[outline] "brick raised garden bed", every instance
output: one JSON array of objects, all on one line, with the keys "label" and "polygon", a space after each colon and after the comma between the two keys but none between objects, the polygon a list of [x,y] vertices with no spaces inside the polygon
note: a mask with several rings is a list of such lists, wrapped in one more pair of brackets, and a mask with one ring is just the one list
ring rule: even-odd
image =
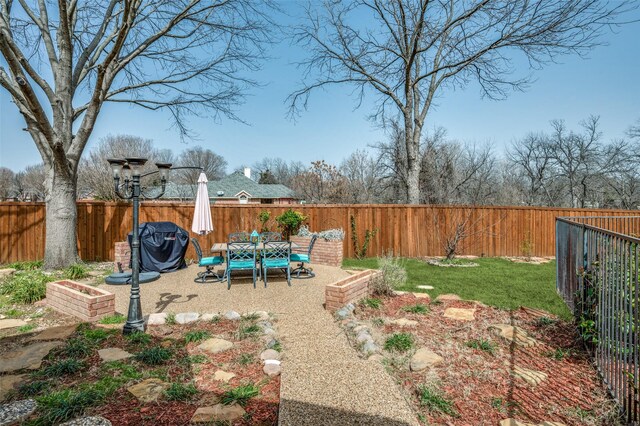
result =
[{"label": "brick raised garden bed", "polygon": [[[337,241],[333,240],[329,241],[322,238],[317,238],[311,254],[311,263],[335,267],[341,267],[343,258],[343,241]],[[310,237],[291,236],[290,241],[297,244],[301,247],[308,247],[312,238]]]},{"label": "brick raised garden bed", "polygon": [[59,281],[47,283],[46,295],[47,305],[60,312],[77,317],[84,321],[96,321],[107,315],[113,315],[115,312],[115,295],[104,290],[70,280]]},{"label": "brick raised garden bed", "polygon": [[339,309],[345,305],[356,301],[367,296],[369,292],[369,282],[381,272],[375,270],[365,270],[326,286],[325,291],[325,309],[332,311]]}]

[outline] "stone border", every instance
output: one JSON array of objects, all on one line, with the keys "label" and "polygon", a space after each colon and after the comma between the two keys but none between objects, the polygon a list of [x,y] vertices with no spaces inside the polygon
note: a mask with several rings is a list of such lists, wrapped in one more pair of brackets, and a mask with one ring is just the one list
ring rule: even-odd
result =
[{"label": "stone border", "polygon": [[62,280],[48,283],[46,284],[46,304],[55,310],[63,313],[77,317],[84,321],[96,321],[105,316],[115,314],[115,294],[109,292],[105,290],[70,280]]},{"label": "stone border", "polygon": [[367,269],[328,285],[325,288],[325,310],[335,311],[348,304],[367,296],[369,293],[369,283],[382,273],[377,270]]},{"label": "stone border", "polygon": [[[343,259],[343,241],[339,240],[326,240],[320,237],[316,239],[314,247],[311,254],[311,263],[335,267],[341,267]],[[312,237],[291,236],[290,241],[295,243],[302,247],[307,247],[310,243]],[[296,267],[293,263],[291,267]]]}]

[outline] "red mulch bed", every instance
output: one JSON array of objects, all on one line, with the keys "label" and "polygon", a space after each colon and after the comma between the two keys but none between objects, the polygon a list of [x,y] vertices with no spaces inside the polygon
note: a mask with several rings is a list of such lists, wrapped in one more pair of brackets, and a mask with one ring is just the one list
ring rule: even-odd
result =
[{"label": "red mulch bed", "polygon": [[[131,358],[122,362],[134,366],[137,372],[155,372],[167,382],[194,383],[200,392],[191,401],[169,401],[163,398],[153,403],[141,403],[125,389],[134,382],[120,388],[100,405],[88,409],[86,415],[100,415],[110,420],[114,426],[145,425],[162,426],[187,425],[198,407],[217,404],[219,397],[226,391],[242,384],[255,384],[260,390],[260,395],[249,400],[245,407],[246,417],[233,423],[234,426],[264,425],[277,425],[280,390],[280,376],[271,378],[264,374],[259,356],[264,347],[261,337],[257,335],[238,340],[238,328],[249,323],[222,320],[218,322],[197,322],[186,325],[179,325],[150,327],[147,331],[152,340],[148,345],[132,343],[123,336],[119,329],[109,331],[109,337],[96,345],[95,349],[118,347],[135,354],[145,347],[162,346],[171,349],[173,356],[169,362],[156,366],[148,366]],[[76,374],[50,380],[53,391],[94,383],[106,374],[96,349],[89,356],[83,359],[84,369]],[[185,344],[184,336],[188,331],[207,330],[212,336],[234,341],[234,347],[221,353],[211,354],[198,349],[199,342]],[[213,373],[220,369],[237,375],[226,384],[213,380]],[[61,347],[51,352],[43,362],[42,369],[65,356]],[[205,355],[207,359],[204,363],[194,363],[184,362],[188,356]],[[82,336],[80,331],[70,338]],[[242,358],[243,355],[251,355],[250,359]],[[121,374],[115,369],[114,375]]]},{"label": "red mulch bed", "polygon": [[[379,329],[385,336],[396,332],[409,332],[416,338],[416,347],[426,347],[441,355],[446,361],[430,371],[410,372],[406,363],[393,369],[393,373],[409,395],[417,412],[424,416],[428,424],[467,425],[497,425],[502,419],[511,418],[536,424],[545,421],[556,421],[570,426],[611,424],[615,411],[580,341],[574,324],[559,320],[549,314],[555,321],[550,325],[541,325],[534,313],[523,310],[506,311],[469,301],[447,301],[437,304],[407,294],[402,296],[383,298],[383,306],[379,309],[359,307],[356,314],[360,319],[387,318],[406,318],[420,321],[417,327],[409,328],[386,324]],[[418,388],[425,384],[443,391],[447,399],[451,400],[458,416],[450,416],[421,406],[418,397]],[[507,322],[522,328],[539,342],[536,346],[525,348],[513,345],[488,330],[489,325]],[[521,379],[512,377],[513,366],[544,372],[549,377],[535,388]],[[444,310],[450,307],[475,309],[475,321],[460,321],[442,317]],[[486,340],[495,344],[495,355],[468,347],[465,343],[473,339]],[[405,305],[429,304],[431,311],[425,315],[408,313],[402,310]],[[557,359],[552,355],[561,352],[566,355]]]}]

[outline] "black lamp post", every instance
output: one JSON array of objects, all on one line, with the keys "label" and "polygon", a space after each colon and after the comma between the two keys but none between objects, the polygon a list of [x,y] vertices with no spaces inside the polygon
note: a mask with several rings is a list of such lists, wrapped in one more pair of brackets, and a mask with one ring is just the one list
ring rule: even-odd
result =
[{"label": "black lamp post", "polygon": [[[123,328],[123,333],[128,334],[145,331],[145,324],[140,301],[139,264],[139,200],[141,196],[147,199],[156,199],[164,195],[168,175],[172,165],[168,163],[156,163],[157,170],[141,175],[141,169],[148,160],[144,158],[128,158],[124,159],[107,159],[113,170],[114,188],[117,196],[123,199],[131,199],[133,203],[133,235],[131,247],[132,251],[132,273],[130,297],[127,320]],[[147,176],[159,172],[161,180],[161,192],[153,196],[143,193],[140,184],[141,177]],[[120,183],[121,175],[124,181]]]}]

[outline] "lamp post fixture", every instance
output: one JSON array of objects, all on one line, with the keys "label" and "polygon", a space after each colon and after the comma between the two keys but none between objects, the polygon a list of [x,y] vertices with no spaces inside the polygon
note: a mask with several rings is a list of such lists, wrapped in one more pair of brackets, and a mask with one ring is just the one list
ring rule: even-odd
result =
[{"label": "lamp post fixture", "polygon": [[[123,328],[123,334],[128,334],[145,331],[145,325],[140,300],[139,265],[139,250],[140,246],[139,235],[139,200],[141,196],[147,199],[156,199],[161,197],[165,192],[168,175],[172,165],[168,163],[156,163],[157,170],[141,175],[141,169],[148,160],[144,158],[127,158],[125,159],[107,159],[113,171],[115,193],[119,198],[133,201],[133,230],[131,247],[132,251],[132,272],[130,298],[127,320]],[[140,185],[141,177],[159,173],[161,181],[161,192],[153,196],[144,193]],[[122,176],[124,182],[120,182]]]}]

